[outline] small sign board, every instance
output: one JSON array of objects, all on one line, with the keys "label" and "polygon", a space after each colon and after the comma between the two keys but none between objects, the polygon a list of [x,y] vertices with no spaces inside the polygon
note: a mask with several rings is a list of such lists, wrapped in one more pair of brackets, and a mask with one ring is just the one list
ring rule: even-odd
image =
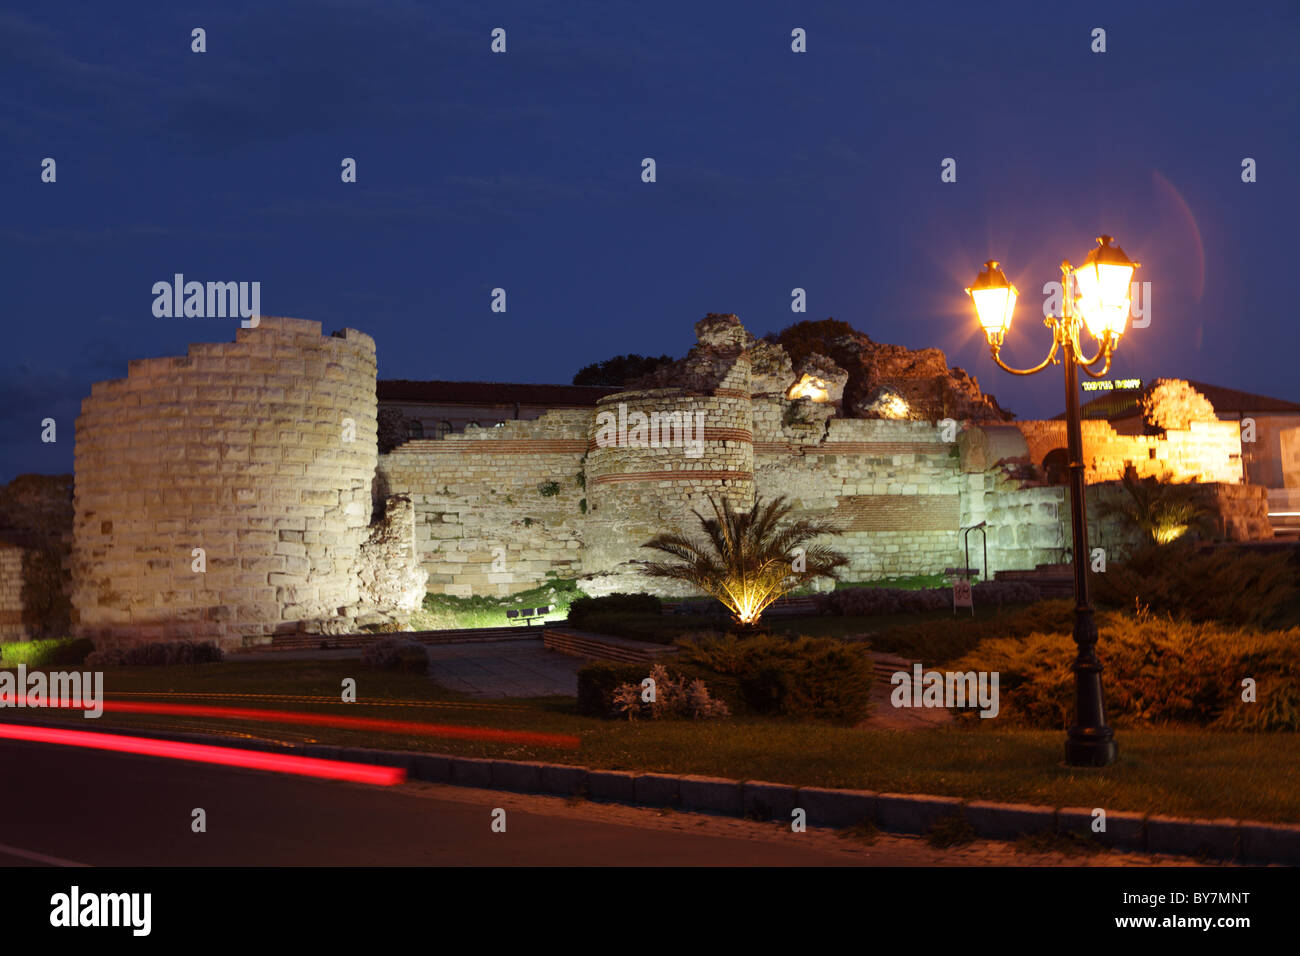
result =
[{"label": "small sign board", "polygon": [[970,608],[973,616],[973,589],[970,579],[963,577],[953,579],[953,605],[955,614],[958,608],[964,607]]},{"label": "small sign board", "polygon": [[1085,380],[1079,384],[1084,392],[1108,391],[1123,391],[1140,390],[1142,386],[1142,379],[1120,379],[1116,380]]}]

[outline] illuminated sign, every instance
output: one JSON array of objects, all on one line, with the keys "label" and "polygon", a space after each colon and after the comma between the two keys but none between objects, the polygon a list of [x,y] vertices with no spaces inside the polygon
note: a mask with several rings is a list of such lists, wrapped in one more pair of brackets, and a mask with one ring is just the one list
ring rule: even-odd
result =
[{"label": "illuminated sign", "polygon": [[1142,386],[1142,379],[1122,379],[1120,380],[1086,380],[1081,383],[1083,390],[1087,392],[1098,392],[1140,390]]}]

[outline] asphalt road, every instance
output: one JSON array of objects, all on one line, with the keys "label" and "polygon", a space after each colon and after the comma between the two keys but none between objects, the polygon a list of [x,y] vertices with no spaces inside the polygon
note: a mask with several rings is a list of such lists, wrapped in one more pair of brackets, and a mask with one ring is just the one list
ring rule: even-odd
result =
[{"label": "asphalt road", "polygon": [[[419,784],[377,787],[163,759],[23,742],[2,741],[0,753],[0,865],[184,866],[283,865],[718,865],[851,865],[857,861],[848,853],[800,846],[793,839],[777,842],[588,818],[564,800]],[[492,810],[506,809],[506,833],[491,832]],[[207,833],[191,832],[192,810],[205,810]],[[595,811],[658,816],[652,812],[590,806]]]},{"label": "asphalt road", "polygon": [[[869,844],[818,827],[796,834],[785,824],[413,782],[390,788],[32,742],[0,740],[0,866],[650,866],[1188,866],[1193,860],[1115,851],[1078,857],[984,840],[942,850],[915,836],[880,834]],[[194,809],[205,810],[206,832],[192,832]],[[505,810],[505,832],[492,831],[496,809]]]}]

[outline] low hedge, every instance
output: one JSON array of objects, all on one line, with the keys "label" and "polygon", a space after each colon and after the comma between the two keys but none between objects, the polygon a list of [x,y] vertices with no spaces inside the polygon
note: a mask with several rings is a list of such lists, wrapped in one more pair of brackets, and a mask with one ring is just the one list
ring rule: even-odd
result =
[{"label": "low hedge", "polygon": [[[1269,632],[1229,629],[1213,623],[1107,612],[1099,616],[1099,654],[1105,667],[1105,690],[1110,720],[1118,726],[1178,722],[1240,730],[1300,731],[1300,667],[1294,650],[1300,645],[1300,628]],[[1035,634],[989,640],[948,667],[955,671],[995,671],[999,673],[1000,717],[1014,724],[1062,730],[1073,721],[1075,644],[1068,633]],[[1256,702],[1243,702],[1243,679],[1256,681]]]},{"label": "low hedge", "polygon": [[1104,574],[1091,575],[1098,603],[1125,610],[1143,607],[1153,613],[1184,618],[1193,621],[1216,621],[1233,626],[1267,626],[1300,599],[1300,552],[1265,553],[1227,546],[1204,550],[1180,541],[1165,545],[1153,545],[1135,550],[1124,561],[1112,563]]},{"label": "low hedge", "polygon": [[670,644],[685,634],[715,627],[720,623],[718,618],[702,615],[658,615],[643,613],[611,612],[598,612],[581,617],[578,625],[570,618],[569,625],[588,632],[616,636],[648,643]]},{"label": "low hedge", "polygon": [[183,666],[219,662],[224,658],[220,647],[210,642],[184,641],[171,641],[112,647],[95,651],[86,657],[86,666],[92,668],[143,666]]},{"label": "low hedge", "polygon": [[792,638],[772,635],[745,637],[730,635],[705,635],[679,641],[679,667],[699,669],[711,690],[718,684],[715,695],[727,701],[727,688],[721,685],[721,677],[734,680],[745,711],[753,714],[802,718],[819,718],[847,724],[861,722],[869,713],[873,666],[866,645],[847,643],[831,638],[801,636]]},{"label": "low hedge", "polygon": [[938,664],[971,652],[984,641],[997,638],[1022,638],[1037,632],[1072,635],[1074,604],[1071,600],[1057,599],[1045,601],[992,616],[970,616],[964,613],[942,620],[933,620],[890,627],[870,635],[872,648],[878,651],[904,656],[929,664]]},{"label": "low hedge", "polygon": [[573,627],[586,630],[590,629],[585,623],[590,617],[616,614],[635,615],[662,615],[662,603],[658,597],[648,594],[637,594],[615,593],[601,597],[581,597],[574,600],[568,607],[568,623]]},{"label": "low hedge", "polygon": [[[845,616],[864,616],[950,609],[954,606],[952,587],[913,589],[874,587],[863,587],[838,590],[817,596],[817,605],[820,613]],[[1040,597],[1037,589],[1024,581],[986,581],[973,584],[973,600],[976,607],[998,607],[1033,603]]]},{"label": "low hedge", "polygon": [[[678,641],[679,655],[663,662],[672,676],[703,681],[711,695],[725,703],[732,714],[822,719],[851,724],[864,720],[869,711],[873,666],[864,644],[849,644],[830,638],[768,636],[742,637],[712,633],[698,633]],[[648,675],[652,665],[595,662],[578,671],[578,711],[584,715],[607,717],[613,713],[612,696],[620,684],[638,684]]]}]

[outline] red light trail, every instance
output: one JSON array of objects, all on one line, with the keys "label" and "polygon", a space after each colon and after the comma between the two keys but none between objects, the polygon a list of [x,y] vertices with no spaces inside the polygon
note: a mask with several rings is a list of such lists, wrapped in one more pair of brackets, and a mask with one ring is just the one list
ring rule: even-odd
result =
[{"label": "red light trail", "polygon": [[288,755],[230,749],[211,745],[186,743],[105,733],[8,724],[0,724],[0,738],[96,749],[158,757],[386,786],[403,783],[407,777],[404,769]]}]

